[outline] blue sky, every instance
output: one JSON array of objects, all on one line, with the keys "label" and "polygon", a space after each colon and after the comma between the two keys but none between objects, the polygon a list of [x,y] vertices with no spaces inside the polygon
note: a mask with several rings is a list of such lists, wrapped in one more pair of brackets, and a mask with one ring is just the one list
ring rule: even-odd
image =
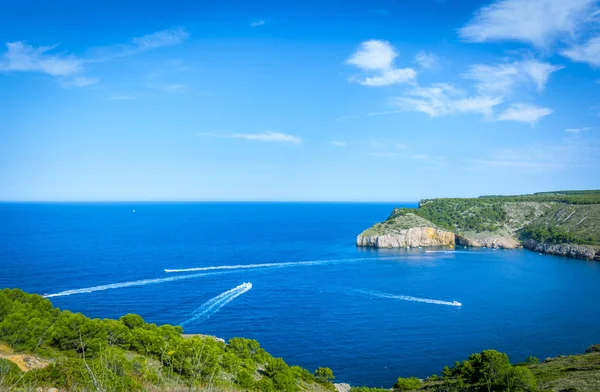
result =
[{"label": "blue sky", "polygon": [[547,190],[600,188],[600,4],[599,0],[401,1],[304,1],[300,2],[184,1],[169,6],[156,2],[36,2],[24,1],[3,4],[0,20],[0,200],[277,200],[402,201],[433,197],[528,193]]}]

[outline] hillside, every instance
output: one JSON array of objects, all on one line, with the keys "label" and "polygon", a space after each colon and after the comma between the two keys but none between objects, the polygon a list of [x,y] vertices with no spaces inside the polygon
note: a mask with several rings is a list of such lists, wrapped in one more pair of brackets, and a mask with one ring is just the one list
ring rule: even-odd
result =
[{"label": "hillside", "polygon": [[420,200],[418,209],[396,208],[387,220],[376,224],[359,235],[356,242],[360,246],[370,246],[389,247],[447,245],[444,241],[426,241],[421,243],[408,240],[409,230],[431,228],[431,236],[447,239],[449,235],[454,235],[454,243],[466,246],[502,248],[512,248],[523,246],[543,252],[587,259],[600,258],[600,191],[558,191],[514,196],[485,196],[477,198],[448,198]]},{"label": "hillside", "polygon": [[183,336],[181,326],[147,324],[139,315],[128,314],[118,320],[104,319],[90,319],[81,314],[54,308],[49,300],[17,289],[0,289],[0,391],[29,391],[53,388],[63,391],[185,391],[189,390],[294,392],[299,391],[332,391],[335,387],[329,382],[334,376],[329,368],[319,368],[313,373],[297,366],[289,366],[280,358],[271,357],[255,340],[233,338],[226,343],[210,336]]}]

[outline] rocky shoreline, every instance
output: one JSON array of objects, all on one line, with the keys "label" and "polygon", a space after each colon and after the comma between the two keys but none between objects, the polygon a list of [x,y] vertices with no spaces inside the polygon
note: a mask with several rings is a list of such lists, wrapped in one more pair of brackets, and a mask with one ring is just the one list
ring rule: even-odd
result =
[{"label": "rocky shoreline", "polygon": [[523,246],[526,248],[541,253],[556,255],[581,259],[600,261],[600,249],[589,245],[565,244],[553,244],[541,243],[532,239],[524,241]]},{"label": "rocky shoreline", "polygon": [[563,244],[553,244],[543,243],[533,240],[527,240],[522,243],[513,238],[503,236],[483,238],[473,238],[444,231],[431,227],[421,227],[404,230],[394,233],[368,236],[359,235],[356,239],[356,246],[379,248],[415,248],[420,247],[443,246],[453,247],[455,245],[476,248],[510,249],[525,248],[536,252],[579,259],[600,261],[600,248],[589,245]]},{"label": "rocky shoreline", "polygon": [[600,248],[589,245],[565,244],[555,244],[541,243],[532,239],[521,242],[516,239],[505,236],[488,236],[484,238],[477,238],[461,235],[431,227],[422,227],[396,231],[392,233],[366,236],[360,234],[356,240],[356,245],[360,247],[391,248],[408,248],[442,246],[452,247],[456,245],[479,248],[483,247],[501,249],[507,249],[524,248],[541,253],[588,260],[600,261]]}]

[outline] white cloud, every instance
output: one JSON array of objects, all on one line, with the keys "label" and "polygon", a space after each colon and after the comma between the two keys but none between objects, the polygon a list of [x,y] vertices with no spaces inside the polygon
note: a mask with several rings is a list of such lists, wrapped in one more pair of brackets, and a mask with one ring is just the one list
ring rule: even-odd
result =
[{"label": "white cloud", "polygon": [[414,81],[417,72],[410,68],[394,68],[393,64],[394,60],[398,55],[393,46],[388,41],[374,40],[369,40],[361,43],[359,47],[346,61],[347,64],[355,66],[368,74],[364,75],[351,77],[349,80],[366,86],[377,87]]},{"label": "white cloud", "polygon": [[493,114],[494,107],[502,103],[502,97],[476,96],[467,97],[463,92],[452,85],[448,84],[435,84],[430,87],[417,87],[409,91],[405,96],[394,98],[391,103],[406,111],[415,111],[425,113],[431,117],[436,117],[449,115],[459,113],[480,113],[490,119]]},{"label": "white cloud", "polygon": [[92,48],[88,51],[87,56],[93,62],[106,61],[111,59],[133,55],[162,47],[177,45],[182,43],[189,37],[189,33],[182,27],[177,27],[160,31],[131,39],[130,43],[112,45]]},{"label": "white cloud", "polygon": [[265,25],[266,22],[263,20],[260,20],[253,22],[249,25],[252,27],[257,27]]},{"label": "white cloud", "polygon": [[186,40],[190,34],[181,27],[176,27],[178,28],[164,30],[131,39],[132,44],[136,47],[138,51],[143,51],[165,46],[170,46],[180,44]]},{"label": "white cloud", "polygon": [[416,56],[415,58],[415,62],[422,68],[429,69],[436,68],[438,64],[438,60],[437,56],[432,53],[423,52],[419,52]]},{"label": "white cloud", "polygon": [[240,133],[229,134],[211,133],[201,133],[197,136],[215,137],[220,138],[229,138],[251,140],[267,142],[290,144],[302,144],[302,139],[296,136],[282,133],[278,132],[266,131],[266,132],[254,134]]},{"label": "white cloud", "polygon": [[581,128],[571,128],[564,130],[568,133],[578,134],[584,132],[586,132],[592,129],[591,127],[583,127]]},{"label": "white cloud", "polygon": [[530,104],[516,103],[511,105],[505,111],[498,115],[497,119],[501,121],[513,121],[534,124],[538,122],[540,118],[550,115],[553,111],[550,109]]},{"label": "white cloud", "polygon": [[394,84],[405,83],[412,81],[416,78],[416,73],[413,69],[409,68],[402,69],[398,69],[384,70],[378,75],[373,76],[364,78],[365,79],[357,82],[365,86],[378,87],[385,86]]},{"label": "white cloud", "polygon": [[344,148],[348,147],[348,143],[344,141],[340,141],[336,140],[330,142],[331,145],[337,147]]},{"label": "white cloud", "polygon": [[579,62],[583,62],[587,63],[592,66],[596,67],[600,67],[600,36],[588,40],[585,44],[577,45],[570,48],[561,52],[562,55],[569,58],[573,61]]},{"label": "white cloud", "polygon": [[560,70],[565,67],[561,65],[554,65],[547,63],[542,62],[535,60],[527,60],[520,63],[520,65],[540,92],[543,91],[547,83],[550,74],[556,71]]},{"label": "white cloud", "polygon": [[511,40],[530,43],[539,47],[546,47],[555,39],[564,36],[573,36],[584,23],[590,20],[590,16],[594,11],[597,0],[498,0],[493,4],[483,7],[477,11],[474,18],[465,26],[459,30],[459,36],[463,39],[470,42],[480,42],[504,40]]},{"label": "white cloud", "polygon": [[547,83],[550,74],[565,67],[554,65],[536,60],[526,60],[507,63],[490,65],[482,64],[477,64],[470,66],[468,72],[462,76],[468,79],[476,80],[475,86],[480,94],[493,94],[510,95],[519,84],[533,84],[539,92],[543,91]]},{"label": "white cloud", "polygon": [[346,62],[347,63],[358,67],[365,70],[384,70],[389,69],[393,66],[393,61],[398,55],[392,45],[388,41],[372,40],[361,42],[359,47],[350,57]]},{"label": "white cloud", "polygon": [[36,48],[27,44],[22,41],[6,43],[7,49],[0,59],[0,71],[38,72],[47,74],[53,76],[67,76],[79,73],[82,69],[82,60],[75,56],[62,53],[49,53],[57,46],[41,47]]}]

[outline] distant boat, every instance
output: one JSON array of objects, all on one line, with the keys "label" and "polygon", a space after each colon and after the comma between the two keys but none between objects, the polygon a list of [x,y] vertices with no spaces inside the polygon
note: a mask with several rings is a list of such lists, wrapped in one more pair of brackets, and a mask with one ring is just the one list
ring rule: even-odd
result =
[{"label": "distant boat", "polygon": [[134,208],[132,211],[134,214],[136,212]]},{"label": "distant boat", "polygon": [[451,303],[455,306],[462,306],[462,305],[461,303],[457,301],[454,301]]}]

